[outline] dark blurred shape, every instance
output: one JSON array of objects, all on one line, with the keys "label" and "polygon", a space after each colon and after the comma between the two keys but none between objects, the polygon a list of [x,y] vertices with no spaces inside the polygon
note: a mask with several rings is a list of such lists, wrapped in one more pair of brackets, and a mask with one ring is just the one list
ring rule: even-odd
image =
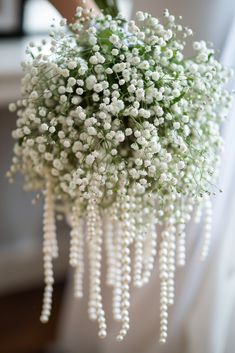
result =
[{"label": "dark blurred shape", "polygon": [[19,37],[23,35],[23,19],[24,7],[26,0],[0,0],[0,38],[2,38]]}]

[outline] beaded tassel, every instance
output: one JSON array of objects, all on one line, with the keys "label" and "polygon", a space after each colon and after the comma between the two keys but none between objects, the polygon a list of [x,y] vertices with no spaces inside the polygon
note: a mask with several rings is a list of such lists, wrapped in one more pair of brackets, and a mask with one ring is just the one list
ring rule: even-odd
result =
[{"label": "beaded tassel", "polygon": [[151,276],[151,274],[154,268],[154,265],[157,252],[157,231],[155,225],[156,221],[152,219],[149,226],[145,243],[143,259],[143,275],[142,280],[143,284],[144,284],[148,283]]},{"label": "beaded tassel", "polygon": [[[86,233],[90,274],[90,279],[88,311],[90,319],[98,322],[99,329],[98,334],[100,338],[105,338],[107,334],[106,320],[102,302],[101,281],[102,244],[104,238],[107,261],[107,273],[106,280],[107,284],[113,287],[113,315],[114,319],[121,322],[121,328],[116,340],[122,341],[129,330],[130,287],[131,279],[131,265],[130,248],[133,244],[134,253],[133,272],[133,286],[140,287],[148,282],[153,269],[157,250],[157,236],[156,223],[162,224],[164,221],[164,229],[161,235],[159,247],[160,304],[160,328],[159,343],[165,343],[167,338],[168,324],[168,306],[174,304],[175,264],[182,267],[185,263],[185,232],[186,222],[190,220],[190,215],[192,211],[192,204],[188,201],[187,206],[182,202],[180,208],[176,199],[165,205],[165,212],[159,212],[159,221],[156,220],[156,211],[151,212],[146,208],[137,207],[139,200],[123,193],[112,208],[104,213],[105,220],[103,233],[102,220],[98,204],[94,198],[89,199],[86,214]],[[44,260],[45,288],[41,321],[46,323],[49,318],[51,309],[53,285],[54,280],[53,275],[52,260],[57,255],[58,249],[56,238],[54,202],[49,178],[46,185],[44,212],[44,235],[43,246]],[[84,241],[80,211],[77,200],[72,207],[71,217],[70,248],[69,261],[71,266],[75,268],[74,281],[75,288],[74,292],[76,297],[83,297],[84,249]],[[204,240],[202,250],[202,260],[207,256],[209,244],[211,227],[211,215],[212,209],[209,197],[205,202]]]},{"label": "beaded tassel", "polygon": [[106,324],[104,311],[102,303],[101,286],[101,270],[102,248],[102,227],[101,218],[99,214],[96,202],[94,200],[89,203],[88,207],[87,222],[87,235],[89,256],[90,268],[90,297],[88,309],[89,316],[91,320],[98,320],[99,330],[98,334],[100,338],[105,338],[107,334],[106,329]]},{"label": "beaded tassel", "polygon": [[83,284],[84,262],[84,242],[82,226],[82,222],[79,216],[79,206],[77,200],[72,209],[71,221],[70,244],[70,255],[69,253],[70,261],[70,265],[75,268],[74,277],[74,293],[75,297],[80,298],[83,296]]},{"label": "beaded tassel", "polygon": [[122,231],[120,223],[120,221],[116,220],[115,223],[115,234],[114,232],[115,238],[115,249],[114,247],[115,255],[115,280],[113,288],[113,304],[112,302],[113,310],[113,314],[114,320],[119,321],[121,321],[122,316],[121,315],[121,306],[122,292],[121,271],[121,247],[122,249],[121,241]]},{"label": "beaded tassel", "polygon": [[141,287],[143,284],[142,276],[143,264],[143,257],[144,239],[144,235],[142,231],[140,230],[139,230],[136,235],[136,238],[134,244],[135,251],[134,264],[133,283],[135,287]]},{"label": "beaded tassel", "polygon": [[104,229],[105,245],[106,253],[107,269],[106,280],[106,284],[109,286],[114,286],[115,282],[115,271],[116,261],[114,240],[114,236],[113,221],[109,219],[105,218]]},{"label": "beaded tassel", "polygon": [[162,232],[162,238],[160,243],[159,256],[159,265],[160,287],[160,332],[159,341],[160,343],[164,343],[166,342],[168,326],[168,250],[167,231]]},{"label": "beaded tassel", "polygon": [[87,212],[86,235],[88,251],[89,265],[90,274],[89,279],[89,296],[88,311],[89,317],[92,321],[97,319],[96,300],[96,296],[95,292],[96,288],[95,279],[95,259],[96,255],[95,250],[95,240],[96,228],[97,216],[94,199],[90,199],[88,205]]},{"label": "beaded tassel", "polygon": [[168,248],[168,305],[173,305],[174,303],[175,283],[175,250],[176,246],[175,244],[176,240],[175,239],[175,235],[176,229],[174,224],[172,224],[169,228]]},{"label": "beaded tassel", "polygon": [[97,210],[97,222],[96,243],[96,247],[95,266],[95,270],[96,280],[95,278],[96,286],[96,291],[97,313],[97,317],[99,328],[98,334],[100,338],[105,338],[107,334],[107,329],[105,315],[103,306],[102,302],[101,285],[101,271],[102,249],[103,236],[102,227],[102,221],[99,213]]},{"label": "beaded tassel", "polygon": [[207,198],[204,205],[205,213],[204,218],[205,216],[204,222],[203,237],[203,241],[201,255],[201,259],[202,261],[206,259],[207,255],[208,255],[210,242],[211,238],[212,218],[212,207],[211,200],[208,198]]},{"label": "beaded tassel", "polygon": [[185,224],[183,223],[181,223],[177,225],[177,230],[176,249],[176,260],[177,266],[182,267],[185,265],[186,257],[186,241]]},{"label": "beaded tassel", "polygon": [[74,267],[78,266],[78,261],[79,237],[79,210],[77,206],[78,205],[74,205],[72,209],[71,222],[70,241],[70,247],[69,258],[69,262],[72,267]]},{"label": "beaded tassel", "polygon": [[126,194],[125,196],[121,198],[120,211],[121,222],[122,228],[122,232],[120,241],[121,243],[121,291],[122,289],[121,298],[121,318],[122,326],[117,338],[118,341],[122,341],[129,329],[129,324],[130,318],[129,320],[130,294],[131,271],[130,262],[131,262],[130,255],[130,251],[129,247],[130,243],[129,220],[129,198]]},{"label": "beaded tassel", "polygon": [[44,278],[45,286],[43,300],[42,310],[40,318],[41,322],[44,323],[48,322],[51,312],[52,301],[53,285],[54,282],[53,267],[52,261],[57,253],[56,248],[56,228],[55,219],[54,200],[52,187],[50,179],[48,178],[46,183],[45,198],[44,207],[43,230],[43,251],[44,273]]}]

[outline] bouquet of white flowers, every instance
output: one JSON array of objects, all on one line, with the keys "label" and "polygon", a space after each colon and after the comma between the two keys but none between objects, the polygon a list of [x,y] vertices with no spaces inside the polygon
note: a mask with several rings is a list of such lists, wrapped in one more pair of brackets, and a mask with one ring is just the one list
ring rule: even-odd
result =
[{"label": "bouquet of white flowers", "polygon": [[197,219],[201,210],[205,208],[205,232],[202,247],[202,258],[207,254],[210,235],[211,209],[210,196],[216,190],[214,185],[219,162],[219,154],[222,144],[220,125],[227,116],[231,101],[231,93],[222,88],[232,72],[220,64],[214,57],[214,50],[203,41],[192,43],[196,54],[190,58],[184,58],[185,39],[192,34],[192,30],[176,23],[174,18],[166,9],[162,22],[147,13],[137,12],[135,21],[128,21],[119,14],[115,16],[104,14],[94,17],[91,12],[78,7],[75,16],[76,22],[70,25],[71,32],[66,31],[66,20],[61,20],[59,29],[52,28],[49,44],[44,40],[39,46],[31,42],[27,50],[29,58],[23,65],[25,75],[22,81],[22,99],[10,105],[10,110],[18,113],[17,127],[13,133],[15,143],[13,163],[8,175],[11,180],[16,172],[24,173],[27,189],[42,190],[45,198],[43,252],[44,256],[45,290],[41,321],[46,323],[50,315],[54,279],[52,261],[58,254],[56,235],[55,214],[58,209],[66,214],[71,226],[70,243],[70,265],[75,268],[75,295],[81,298],[84,267],[83,258],[85,242],[88,251],[90,280],[89,317],[98,321],[100,337],[106,337],[106,324],[101,291],[101,261],[104,241],[107,263],[107,284],[113,287],[113,318],[121,321],[121,329],[117,339],[122,341],[129,328],[130,285],[140,287],[148,282],[155,263],[157,248],[157,227],[164,226],[158,237],[160,286],[160,341],[165,342],[167,334],[167,310],[174,300],[174,284],[175,264],[185,265],[185,227],[194,211]]}]

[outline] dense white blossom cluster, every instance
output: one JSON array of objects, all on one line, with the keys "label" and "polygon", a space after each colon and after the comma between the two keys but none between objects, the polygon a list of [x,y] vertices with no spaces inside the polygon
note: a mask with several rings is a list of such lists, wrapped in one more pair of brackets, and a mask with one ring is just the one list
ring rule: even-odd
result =
[{"label": "dense white blossom cluster", "polygon": [[[175,265],[185,265],[185,227],[195,209],[197,219],[201,209],[206,208],[205,225],[205,237],[202,253],[203,259],[208,252],[211,210],[210,195],[214,193],[214,183],[219,161],[218,153],[222,146],[219,126],[227,116],[231,101],[231,94],[223,88],[231,73],[214,58],[214,51],[203,41],[192,43],[196,54],[191,58],[184,58],[185,39],[192,35],[192,31],[176,22],[166,9],[162,22],[146,13],[138,12],[135,21],[126,21],[120,14],[115,18],[102,14],[94,18],[91,12],[78,7],[76,14],[77,21],[70,26],[71,32],[66,32],[66,21],[62,19],[59,29],[52,28],[50,41],[37,45],[30,43],[28,50],[29,58],[23,65],[25,75],[22,82],[22,99],[10,105],[10,111],[17,111],[17,126],[13,133],[15,142],[13,163],[9,175],[10,180],[18,170],[24,174],[27,188],[45,191],[44,238],[43,248],[46,286],[41,321],[46,322],[50,315],[53,278],[52,260],[57,254],[55,227],[55,214],[58,204],[70,219],[71,229],[70,265],[75,268],[75,296],[83,296],[82,279],[84,270],[83,255],[87,244],[90,275],[89,317],[99,323],[99,337],[106,337],[106,323],[101,290],[101,270],[102,250],[106,250],[107,268],[107,284],[113,287],[113,317],[122,323],[117,339],[122,341],[129,328],[130,291],[132,284],[138,288],[147,283],[154,267],[158,243],[159,252],[160,298],[160,342],[166,342],[167,333],[168,306],[174,303],[174,287]],[[159,225],[164,227],[157,240],[157,229]]]}]

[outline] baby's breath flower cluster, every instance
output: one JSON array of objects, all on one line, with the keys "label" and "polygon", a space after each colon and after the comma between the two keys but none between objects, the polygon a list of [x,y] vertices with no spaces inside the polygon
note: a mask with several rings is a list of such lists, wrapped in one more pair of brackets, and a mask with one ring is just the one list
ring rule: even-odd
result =
[{"label": "baby's breath flower cluster", "polygon": [[[50,315],[53,280],[52,259],[58,255],[55,230],[55,213],[59,205],[71,221],[71,237],[70,265],[75,268],[75,295],[80,298],[83,294],[82,284],[84,247],[87,242],[90,273],[89,316],[99,324],[99,337],[106,337],[106,322],[101,290],[101,263],[103,246],[107,254],[107,284],[113,287],[113,317],[122,323],[117,339],[122,341],[129,328],[130,289],[132,284],[138,288],[148,282],[154,266],[158,241],[159,247],[160,299],[160,342],[165,343],[167,334],[168,306],[174,303],[174,288],[175,264],[185,265],[185,228],[195,208],[197,220],[201,210],[205,207],[205,238],[202,253],[203,259],[208,252],[211,212],[210,195],[214,193],[214,182],[219,162],[218,153],[222,145],[219,126],[227,116],[231,101],[231,94],[223,88],[231,72],[214,59],[214,51],[203,41],[192,43],[196,54],[191,58],[184,58],[185,39],[192,35],[192,31],[176,22],[166,9],[162,22],[147,13],[137,12],[135,21],[127,21],[120,15],[114,18],[102,14],[94,18],[91,12],[78,7],[76,14],[77,21],[70,26],[71,32],[66,32],[66,21],[62,19],[59,29],[52,28],[50,41],[37,45],[30,43],[28,50],[29,58],[23,65],[25,75],[22,82],[22,99],[10,105],[10,111],[18,111],[17,127],[13,132],[15,157],[9,174],[11,180],[17,170],[24,174],[27,188],[37,190],[45,190],[44,235],[43,251],[46,287],[41,321],[46,322]],[[157,237],[157,225],[164,225],[162,233]]]}]

